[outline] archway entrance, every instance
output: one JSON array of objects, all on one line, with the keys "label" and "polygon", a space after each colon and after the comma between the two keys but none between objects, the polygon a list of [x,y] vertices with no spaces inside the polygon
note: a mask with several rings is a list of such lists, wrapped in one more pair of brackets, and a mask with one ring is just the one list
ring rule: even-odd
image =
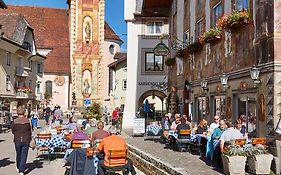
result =
[{"label": "archway entrance", "polygon": [[163,115],[166,110],[166,104],[165,102],[166,94],[161,91],[155,90],[149,90],[142,94],[138,101],[138,109],[143,109],[145,101],[148,100],[148,102],[150,106],[151,112],[149,112],[147,116],[144,116],[144,113],[140,112],[142,116],[152,118],[158,119],[159,118]]}]

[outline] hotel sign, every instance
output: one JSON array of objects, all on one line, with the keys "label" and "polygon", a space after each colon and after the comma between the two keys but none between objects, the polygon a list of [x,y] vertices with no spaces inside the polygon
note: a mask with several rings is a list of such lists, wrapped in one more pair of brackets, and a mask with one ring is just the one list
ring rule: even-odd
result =
[{"label": "hotel sign", "polygon": [[153,50],[154,54],[156,55],[163,56],[167,56],[169,53],[169,49],[162,41],[156,45]]}]

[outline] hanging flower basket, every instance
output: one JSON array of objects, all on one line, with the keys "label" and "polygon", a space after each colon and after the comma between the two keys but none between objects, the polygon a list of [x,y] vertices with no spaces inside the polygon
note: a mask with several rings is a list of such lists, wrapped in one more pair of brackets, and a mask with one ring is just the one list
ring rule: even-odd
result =
[{"label": "hanging flower basket", "polygon": [[246,25],[251,22],[250,16],[248,11],[238,11],[234,10],[230,15],[224,16],[220,18],[217,24],[217,26],[224,29],[233,31],[245,25]]},{"label": "hanging flower basket", "polygon": [[32,89],[29,87],[17,87],[16,90],[16,92],[28,93],[32,93]]},{"label": "hanging flower basket", "polygon": [[200,42],[203,43],[214,43],[220,40],[221,39],[221,35],[222,33],[221,29],[216,27],[217,28],[211,28],[210,30],[203,33],[200,38]]},{"label": "hanging flower basket", "polygon": [[179,49],[178,51],[177,49],[176,56],[179,58],[184,58],[184,50],[183,49]]},{"label": "hanging flower basket", "polygon": [[201,51],[203,49],[203,45],[200,41],[196,41],[188,45],[186,49],[187,49],[187,53],[191,54]]},{"label": "hanging flower basket", "polygon": [[166,66],[171,66],[175,65],[176,61],[176,59],[174,58],[166,58],[165,63]]}]

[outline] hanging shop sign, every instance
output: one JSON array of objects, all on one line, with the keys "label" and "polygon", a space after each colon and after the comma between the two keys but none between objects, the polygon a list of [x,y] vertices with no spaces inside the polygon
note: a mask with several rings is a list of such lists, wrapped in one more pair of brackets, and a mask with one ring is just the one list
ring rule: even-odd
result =
[{"label": "hanging shop sign", "polygon": [[170,52],[168,47],[161,41],[161,42],[156,45],[153,50],[154,54],[156,55],[163,56],[167,56],[169,53]]}]

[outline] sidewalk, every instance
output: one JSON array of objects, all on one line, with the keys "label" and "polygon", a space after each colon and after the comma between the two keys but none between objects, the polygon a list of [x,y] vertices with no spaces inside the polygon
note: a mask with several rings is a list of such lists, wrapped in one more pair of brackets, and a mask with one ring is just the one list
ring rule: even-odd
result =
[{"label": "sidewalk", "polygon": [[145,142],[144,137],[132,137],[132,131],[128,130],[123,132],[124,137],[125,136],[128,146],[132,148],[130,149],[139,152],[144,155],[150,159],[155,159],[152,161],[156,160],[157,164],[161,164],[179,174],[188,175],[208,175],[214,175],[223,174],[212,167],[207,165],[206,164],[198,155],[193,155],[187,152],[176,152],[170,149],[166,149],[164,144],[161,144],[157,142],[146,140]]}]

